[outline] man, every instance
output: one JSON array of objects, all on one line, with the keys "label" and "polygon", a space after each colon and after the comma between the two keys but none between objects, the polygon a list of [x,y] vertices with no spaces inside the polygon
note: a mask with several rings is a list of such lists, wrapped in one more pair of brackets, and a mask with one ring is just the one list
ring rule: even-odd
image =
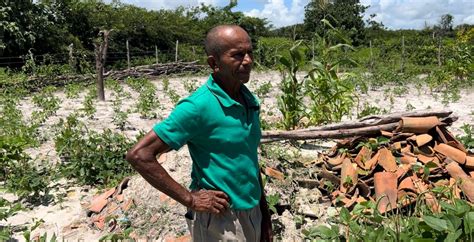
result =
[{"label": "man", "polygon": [[[193,94],[179,102],[168,118],[158,124],[128,152],[126,159],[151,185],[187,207],[189,211],[186,215],[192,236],[194,241],[271,241],[272,237],[270,217],[259,172],[257,149],[261,135],[259,120],[259,105],[256,99],[244,85],[249,79],[253,61],[252,46],[250,38],[245,30],[235,25],[221,25],[210,30],[206,36],[205,47],[208,56],[207,60],[212,72],[206,84],[202,86]],[[190,191],[176,182],[156,160],[156,156],[172,149],[177,150],[187,143],[193,163],[192,167]]]}]

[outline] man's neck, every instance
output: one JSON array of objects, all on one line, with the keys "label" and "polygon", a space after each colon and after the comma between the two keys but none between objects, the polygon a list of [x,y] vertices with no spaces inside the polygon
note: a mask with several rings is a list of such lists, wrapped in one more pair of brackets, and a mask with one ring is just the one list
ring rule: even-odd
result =
[{"label": "man's neck", "polygon": [[239,101],[240,91],[240,89],[242,85],[242,83],[237,81],[236,82],[228,81],[224,80],[216,75],[213,74],[213,77],[215,81],[230,97],[236,101]]}]

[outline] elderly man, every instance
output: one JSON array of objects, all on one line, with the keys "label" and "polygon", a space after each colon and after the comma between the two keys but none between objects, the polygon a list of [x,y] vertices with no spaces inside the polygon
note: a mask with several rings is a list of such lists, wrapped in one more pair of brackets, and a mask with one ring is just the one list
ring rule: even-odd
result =
[{"label": "elderly man", "polygon": [[[188,208],[186,216],[193,240],[198,241],[271,241],[272,237],[270,217],[259,172],[257,149],[261,135],[259,120],[259,103],[244,84],[248,82],[253,62],[252,46],[250,38],[245,30],[235,25],[221,25],[210,30],[206,36],[205,45],[207,61],[213,71],[207,82],[191,95],[179,102],[168,118],[158,124],[128,152],[127,159],[138,172],[153,186]],[[179,150],[186,143],[193,162],[192,167],[190,191],[176,182],[156,160],[156,156],[172,149]]]}]

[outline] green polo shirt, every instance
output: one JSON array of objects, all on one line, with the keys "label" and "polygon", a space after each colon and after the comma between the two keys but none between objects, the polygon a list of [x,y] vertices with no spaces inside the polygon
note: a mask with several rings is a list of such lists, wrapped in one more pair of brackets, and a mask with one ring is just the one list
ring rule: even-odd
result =
[{"label": "green polo shirt", "polygon": [[160,138],[173,149],[177,150],[187,143],[193,163],[191,176],[192,182],[189,188],[194,189],[221,190],[229,196],[231,208],[235,210],[244,210],[252,208],[259,204],[261,196],[261,189],[258,178],[259,174],[257,148],[260,142],[261,134],[259,119],[259,104],[257,100],[250,92],[245,85],[241,86],[241,91],[247,104],[247,108],[234,100],[214,81],[211,74],[206,84],[197,89],[193,94],[179,102],[167,119],[155,125],[153,129]]}]

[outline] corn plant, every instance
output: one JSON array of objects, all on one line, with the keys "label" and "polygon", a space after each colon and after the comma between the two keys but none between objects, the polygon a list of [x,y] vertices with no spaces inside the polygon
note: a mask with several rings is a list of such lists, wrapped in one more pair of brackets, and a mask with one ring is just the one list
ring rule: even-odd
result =
[{"label": "corn plant", "polygon": [[[311,62],[311,68],[308,73],[309,79],[305,82],[306,86],[306,94],[311,101],[309,108],[310,109],[309,116],[311,123],[316,125],[340,121],[344,115],[349,115],[354,104],[354,84],[350,82],[349,76],[354,76],[354,73],[346,73],[342,79],[337,72],[339,67],[343,64],[352,65],[358,65],[354,60],[342,57],[333,57],[333,53],[344,49],[352,49],[350,42],[340,31],[332,26],[327,20],[323,19],[322,23],[329,27],[329,29],[326,36],[316,36],[318,40],[318,48],[320,53],[317,59]],[[331,43],[336,40],[336,44]]]},{"label": "corn plant", "polygon": [[303,42],[298,40],[289,50],[290,55],[289,58],[281,56],[279,60],[283,67],[280,71],[282,76],[282,81],[279,88],[282,90],[282,94],[278,98],[278,107],[283,116],[282,124],[285,129],[294,129],[305,115],[305,110],[303,101],[304,95],[303,87],[304,85],[304,80],[298,78],[297,73],[305,64],[304,56],[299,47]]}]

